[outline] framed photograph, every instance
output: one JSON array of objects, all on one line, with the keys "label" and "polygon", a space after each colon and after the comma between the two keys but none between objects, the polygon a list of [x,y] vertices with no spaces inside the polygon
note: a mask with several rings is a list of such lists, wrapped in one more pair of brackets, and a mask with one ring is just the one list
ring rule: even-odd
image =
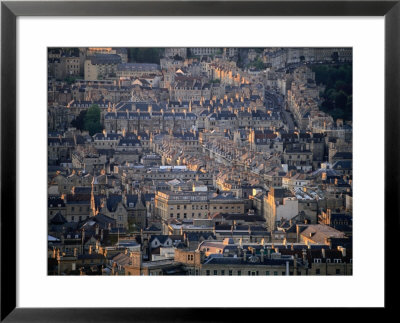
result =
[{"label": "framed photograph", "polygon": [[398,189],[398,144],[400,4],[396,1],[1,1],[1,320],[7,322],[40,321],[69,322],[182,321],[235,320],[236,313],[247,308],[391,308],[387,282],[396,279],[390,260],[395,258],[392,238],[398,231]]}]

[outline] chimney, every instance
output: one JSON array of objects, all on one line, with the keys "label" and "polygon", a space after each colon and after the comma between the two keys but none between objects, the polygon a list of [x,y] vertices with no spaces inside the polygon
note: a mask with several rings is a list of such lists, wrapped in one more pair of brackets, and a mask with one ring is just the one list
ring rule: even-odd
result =
[{"label": "chimney", "polygon": [[303,262],[306,262],[307,258],[307,253],[306,249],[303,249],[302,252],[302,256]]},{"label": "chimney", "polygon": [[206,251],[202,250],[200,252],[200,262],[203,263],[205,259],[205,252]]},{"label": "chimney", "polygon": [[264,261],[264,251],[266,251],[262,248],[260,251],[260,255],[261,263],[265,262]]},{"label": "chimney", "polygon": [[247,254],[246,256],[247,250],[245,249],[243,249],[243,261],[246,262],[247,260]]},{"label": "chimney", "polygon": [[322,256],[325,260],[326,257],[326,253],[324,248],[321,249]]},{"label": "chimney", "polygon": [[267,249],[267,258],[270,259],[271,257],[271,249],[269,246]]},{"label": "chimney", "polygon": [[342,256],[345,257],[346,257],[346,248],[343,248],[342,246]]},{"label": "chimney", "polygon": [[95,231],[96,236],[99,235],[99,226],[100,225],[96,224]]},{"label": "chimney", "polygon": [[298,243],[300,240],[300,229],[299,225],[296,225],[296,242]]},{"label": "chimney", "polygon": [[93,254],[92,253],[92,247],[90,244],[89,249],[89,255]]},{"label": "chimney", "polygon": [[74,257],[78,256],[77,255],[77,248],[74,248]]}]

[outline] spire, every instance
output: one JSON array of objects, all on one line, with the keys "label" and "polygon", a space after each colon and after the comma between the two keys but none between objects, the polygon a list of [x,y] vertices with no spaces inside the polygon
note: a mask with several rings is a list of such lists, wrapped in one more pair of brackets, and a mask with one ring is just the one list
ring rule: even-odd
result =
[{"label": "spire", "polygon": [[138,194],[138,198],[137,202],[135,206],[135,209],[145,209],[145,207],[142,202],[142,194],[141,189],[139,189]]},{"label": "spire", "polygon": [[96,216],[97,214],[95,203],[94,194],[94,188],[95,178],[95,174],[93,174],[93,177],[91,185],[91,209],[93,216]]}]

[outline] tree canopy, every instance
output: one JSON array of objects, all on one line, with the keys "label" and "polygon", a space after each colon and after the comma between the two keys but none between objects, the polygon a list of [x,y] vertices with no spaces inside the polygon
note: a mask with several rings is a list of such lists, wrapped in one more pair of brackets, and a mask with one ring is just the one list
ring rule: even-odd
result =
[{"label": "tree canopy", "polygon": [[331,115],[335,120],[337,119],[352,120],[352,63],[347,64],[333,65],[316,65],[312,68],[315,73],[315,78],[318,85],[322,84],[326,86],[324,92],[320,94],[323,100],[321,106],[321,110]]},{"label": "tree canopy", "polygon": [[77,118],[74,119],[70,124],[80,130],[85,130],[90,132],[88,133],[92,136],[97,133],[101,132],[103,129],[100,118],[101,114],[100,107],[96,104],[94,104],[90,106],[88,110],[85,110],[81,111]]},{"label": "tree canopy", "polygon": [[151,63],[160,64],[160,59],[163,54],[165,49],[163,48],[129,48],[128,51],[128,57],[130,62],[143,63]]},{"label": "tree canopy", "polygon": [[100,132],[104,129],[103,128],[100,121],[101,112],[99,107],[97,104],[93,104],[87,111],[84,121],[84,124],[85,130],[88,130],[90,135],[94,135],[96,133]]}]

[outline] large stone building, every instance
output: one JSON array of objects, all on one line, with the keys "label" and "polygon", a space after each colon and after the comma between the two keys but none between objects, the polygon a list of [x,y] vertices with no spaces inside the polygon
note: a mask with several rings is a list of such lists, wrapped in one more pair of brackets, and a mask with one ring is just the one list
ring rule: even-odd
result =
[{"label": "large stone building", "polygon": [[267,195],[264,198],[264,216],[266,220],[267,229],[271,231],[276,229],[276,222],[283,220],[289,220],[293,218],[298,215],[298,201],[296,197],[288,190],[283,188],[271,188]]},{"label": "large stone building", "polygon": [[93,56],[88,56],[85,62],[84,73],[85,80],[89,81],[93,81],[109,77],[116,77],[117,69],[118,66],[122,61],[120,56],[116,54],[97,54]]}]

